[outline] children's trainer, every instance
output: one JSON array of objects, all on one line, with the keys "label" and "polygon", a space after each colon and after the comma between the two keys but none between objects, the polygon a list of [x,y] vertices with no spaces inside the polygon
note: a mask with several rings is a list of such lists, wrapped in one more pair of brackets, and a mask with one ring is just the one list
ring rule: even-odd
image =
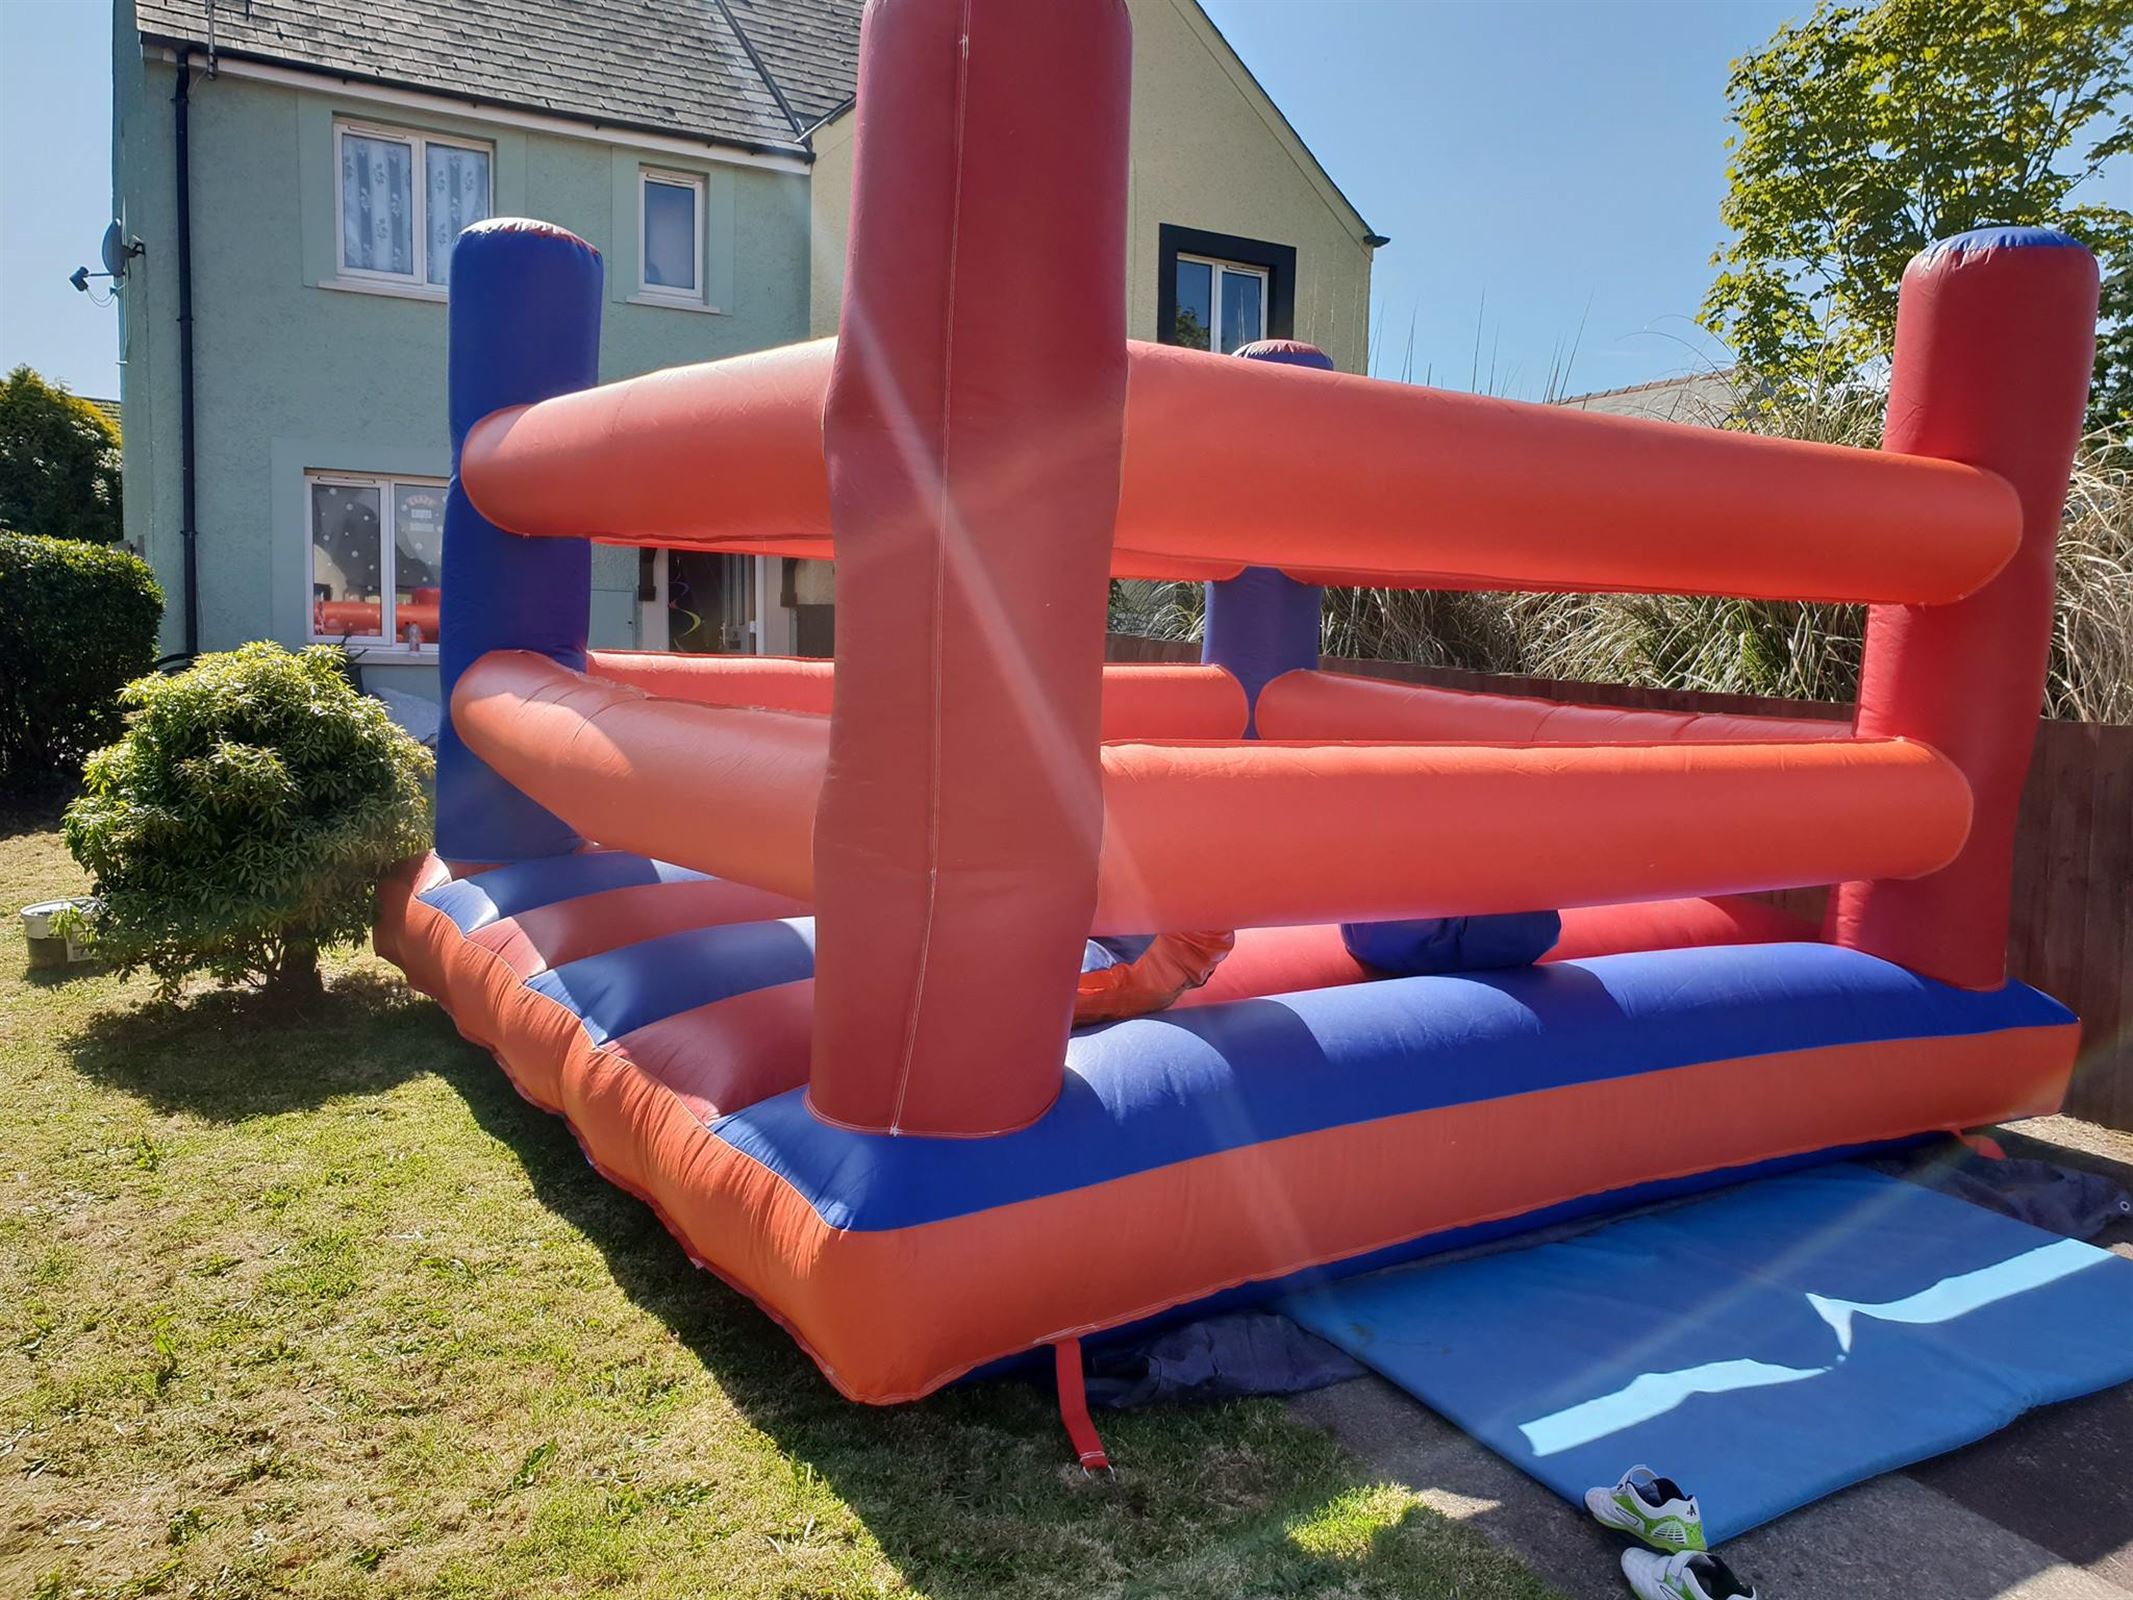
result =
[{"label": "children's trainer", "polygon": [[1667,1556],[1631,1547],[1622,1551],[1621,1564],[1625,1576],[1638,1600],[1760,1600],[1755,1589],[1739,1577],[1719,1556],[1700,1551],[1680,1551]]},{"label": "children's trainer", "polygon": [[1584,1501],[1591,1514],[1604,1525],[1627,1533],[1661,1552],[1701,1552],[1707,1549],[1699,1502],[1672,1481],[1641,1465],[1630,1468],[1613,1487],[1588,1489]]}]

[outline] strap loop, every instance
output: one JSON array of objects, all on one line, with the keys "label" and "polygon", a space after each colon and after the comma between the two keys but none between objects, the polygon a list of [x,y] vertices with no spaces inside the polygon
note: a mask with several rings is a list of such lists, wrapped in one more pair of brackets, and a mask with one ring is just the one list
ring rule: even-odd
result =
[{"label": "strap loop", "polygon": [[1078,1339],[1065,1339],[1054,1342],[1056,1384],[1060,1416],[1070,1442],[1084,1471],[1090,1474],[1112,1471],[1111,1464],[1090,1417],[1086,1395],[1081,1350]]}]

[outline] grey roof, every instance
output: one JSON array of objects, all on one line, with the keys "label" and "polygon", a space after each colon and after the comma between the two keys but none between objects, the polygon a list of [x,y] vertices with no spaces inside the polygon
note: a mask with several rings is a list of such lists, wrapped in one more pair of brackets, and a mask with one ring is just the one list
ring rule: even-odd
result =
[{"label": "grey roof", "polygon": [[672,133],[767,150],[800,149],[800,132],[850,99],[855,81],[861,0],[250,0],[136,0],[137,23],[145,39],[166,45],[214,46],[224,54],[523,108],[619,127]]},{"label": "grey roof", "polygon": [[1555,405],[1603,413],[1709,426],[1721,425],[1741,402],[1740,381],[1732,367],[1670,377],[1627,387],[1557,398]]},{"label": "grey roof", "polygon": [[[848,107],[855,92],[862,0],[135,0],[137,26],[148,43],[215,49],[226,55],[577,119],[608,127],[675,134],[772,152],[805,153],[807,132]],[[1351,214],[1355,210],[1328,175],[1325,180]],[[1298,139],[1314,169],[1324,171]]]},{"label": "grey roof", "polygon": [[813,127],[850,101],[856,82],[862,0],[727,0],[728,9],[804,127]]}]

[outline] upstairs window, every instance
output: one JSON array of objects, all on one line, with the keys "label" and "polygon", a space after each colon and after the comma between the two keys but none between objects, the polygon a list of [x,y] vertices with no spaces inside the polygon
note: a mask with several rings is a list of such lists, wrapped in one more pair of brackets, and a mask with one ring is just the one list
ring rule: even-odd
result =
[{"label": "upstairs window", "polygon": [[344,123],[336,127],[340,272],[353,277],[441,287],[448,284],[452,246],[463,229],[491,215],[491,151],[486,145],[406,131]]},{"label": "upstairs window", "polygon": [[641,238],[641,292],[649,297],[699,304],[704,300],[703,261],[704,180],[699,176],[646,170],[640,176]]},{"label": "upstairs window", "polygon": [[402,644],[412,649],[436,645],[438,636],[445,485],[438,480],[315,473],[306,479],[307,516],[309,520],[312,635],[315,640]]},{"label": "upstairs window", "polygon": [[1176,305],[1171,343],[1230,355],[1242,346],[1266,338],[1266,323],[1268,271],[1236,263],[1182,255],[1175,262]]},{"label": "upstairs window", "polygon": [[1293,247],[1163,223],[1158,230],[1157,338],[1159,342],[1227,354],[1260,339],[1292,337],[1297,252]]}]

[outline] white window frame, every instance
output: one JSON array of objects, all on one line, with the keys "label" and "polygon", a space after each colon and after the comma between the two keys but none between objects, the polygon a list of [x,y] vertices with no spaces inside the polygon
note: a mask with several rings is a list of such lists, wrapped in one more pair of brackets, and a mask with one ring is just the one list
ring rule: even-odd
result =
[{"label": "white window frame", "polygon": [[[638,170],[637,248],[639,269],[638,298],[656,303],[701,308],[708,304],[706,182],[703,174],[645,166]],[[646,248],[646,193],[654,182],[691,190],[694,222],[692,240],[694,289],[682,289],[667,285],[656,285],[648,282],[648,252]]]},{"label": "white window frame", "polygon": [[[396,489],[405,486],[448,491],[448,480],[420,474],[386,474],[312,469],[304,474],[303,518],[306,636],[314,643],[340,644],[355,652],[391,651],[400,656],[425,659],[438,655],[437,641],[410,646],[397,637],[397,592]],[[315,626],[313,607],[316,591],[314,486],[377,489],[380,497],[380,585],[381,637],[322,632]]]},{"label": "white window frame", "polygon": [[1181,251],[1174,256],[1174,265],[1199,264],[1211,268],[1211,312],[1214,320],[1209,332],[1211,353],[1223,353],[1225,342],[1222,333],[1224,310],[1222,279],[1224,274],[1252,277],[1260,283],[1260,310],[1259,329],[1253,340],[1265,339],[1271,308],[1271,273],[1267,268],[1243,264],[1219,258]]},{"label": "white window frame", "polygon": [[[426,148],[434,145],[484,154],[488,160],[489,193],[487,212],[495,215],[496,156],[494,144],[476,139],[434,134],[409,128],[338,118],[334,124],[334,257],[337,276],[344,281],[394,286],[443,297],[448,286],[431,282],[428,276],[428,241],[426,207],[427,179]],[[411,148],[412,230],[412,272],[404,274],[354,266],[346,262],[345,177],[344,139],[349,136],[404,143]]]}]

